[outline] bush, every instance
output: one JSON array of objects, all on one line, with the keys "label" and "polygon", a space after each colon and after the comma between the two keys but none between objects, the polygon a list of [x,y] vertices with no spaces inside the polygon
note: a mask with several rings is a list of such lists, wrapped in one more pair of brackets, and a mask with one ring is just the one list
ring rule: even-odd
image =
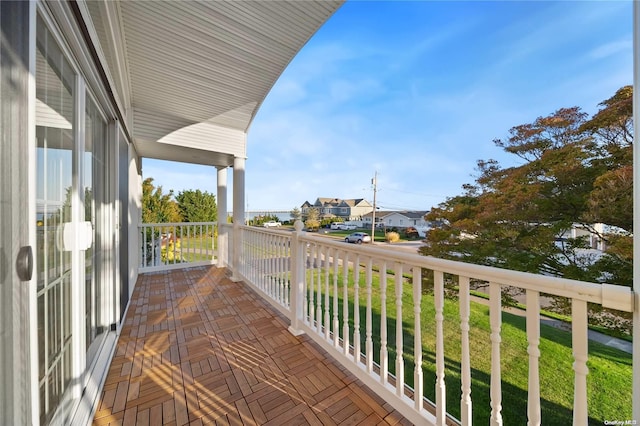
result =
[{"label": "bush", "polygon": [[400,240],[400,236],[397,232],[393,232],[393,231],[385,234],[385,240],[390,243],[396,242]]}]

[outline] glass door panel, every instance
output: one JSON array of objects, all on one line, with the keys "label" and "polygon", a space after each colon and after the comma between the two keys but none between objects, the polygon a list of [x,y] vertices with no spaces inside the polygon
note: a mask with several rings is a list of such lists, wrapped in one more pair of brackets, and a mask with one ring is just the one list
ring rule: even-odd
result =
[{"label": "glass door panel", "polygon": [[93,244],[85,253],[85,315],[87,366],[91,365],[100,346],[101,338],[107,329],[104,318],[106,313],[102,310],[104,302],[103,297],[108,276],[104,263],[108,258],[104,253],[109,240],[105,234],[108,224],[105,216],[107,203],[105,188],[106,184],[105,151],[107,143],[107,124],[89,95],[86,95],[86,105],[84,167],[84,197],[85,221],[91,222],[93,231]]},{"label": "glass door panel", "polygon": [[49,422],[62,400],[71,378],[71,346],[72,342],[71,323],[71,253],[63,248],[64,226],[72,220],[73,161],[75,153],[74,128],[74,90],[75,74],[42,19],[38,16],[37,31],[36,74],[36,159],[37,163],[36,182],[36,216],[37,290],[40,405],[40,421],[42,425]]}]

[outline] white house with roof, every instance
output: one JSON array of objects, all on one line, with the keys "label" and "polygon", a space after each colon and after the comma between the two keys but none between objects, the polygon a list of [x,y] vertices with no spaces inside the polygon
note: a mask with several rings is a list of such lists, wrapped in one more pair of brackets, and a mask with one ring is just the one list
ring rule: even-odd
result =
[{"label": "white house with roof", "polygon": [[[375,216],[376,226],[390,228],[404,228],[413,227],[417,229],[425,229],[430,226],[429,222],[425,220],[425,216],[429,211],[377,211]],[[368,213],[363,218],[363,226],[368,227],[372,225],[373,213]]]},{"label": "white house with roof", "polygon": [[373,205],[363,198],[354,199],[324,198],[320,197],[312,204],[306,200],[301,206],[301,212],[304,217],[308,214],[309,209],[314,208],[318,210],[321,218],[330,218],[339,217],[346,221],[361,221],[365,215],[373,211]]}]

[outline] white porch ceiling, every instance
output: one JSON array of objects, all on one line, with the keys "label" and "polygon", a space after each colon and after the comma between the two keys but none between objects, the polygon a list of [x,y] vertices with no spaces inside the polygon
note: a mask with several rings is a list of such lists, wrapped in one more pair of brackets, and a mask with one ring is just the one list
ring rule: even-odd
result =
[{"label": "white porch ceiling", "polygon": [[139,154],[144,157],[221,166],[232,166],[234,156],[246,157],[246,133],[256,113],[272,86],[292,59],[314,33],[342,4],[344,0],[298,1],[124,1],[99,5],[89,0],[87,4],[100,45],[119,99],[129,118],[130,131]]}]

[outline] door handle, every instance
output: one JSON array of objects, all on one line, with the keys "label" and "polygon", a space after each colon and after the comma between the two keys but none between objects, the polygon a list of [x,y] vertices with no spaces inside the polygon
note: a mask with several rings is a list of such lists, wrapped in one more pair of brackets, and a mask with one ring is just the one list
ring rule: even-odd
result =
[{"label": "door handle", "polygon": [[19,251],[16,260],[16,270],[17,274],[21,281],[30,281],[32,277],[33,271],[33,252],[31,246],[22,246]]}]

